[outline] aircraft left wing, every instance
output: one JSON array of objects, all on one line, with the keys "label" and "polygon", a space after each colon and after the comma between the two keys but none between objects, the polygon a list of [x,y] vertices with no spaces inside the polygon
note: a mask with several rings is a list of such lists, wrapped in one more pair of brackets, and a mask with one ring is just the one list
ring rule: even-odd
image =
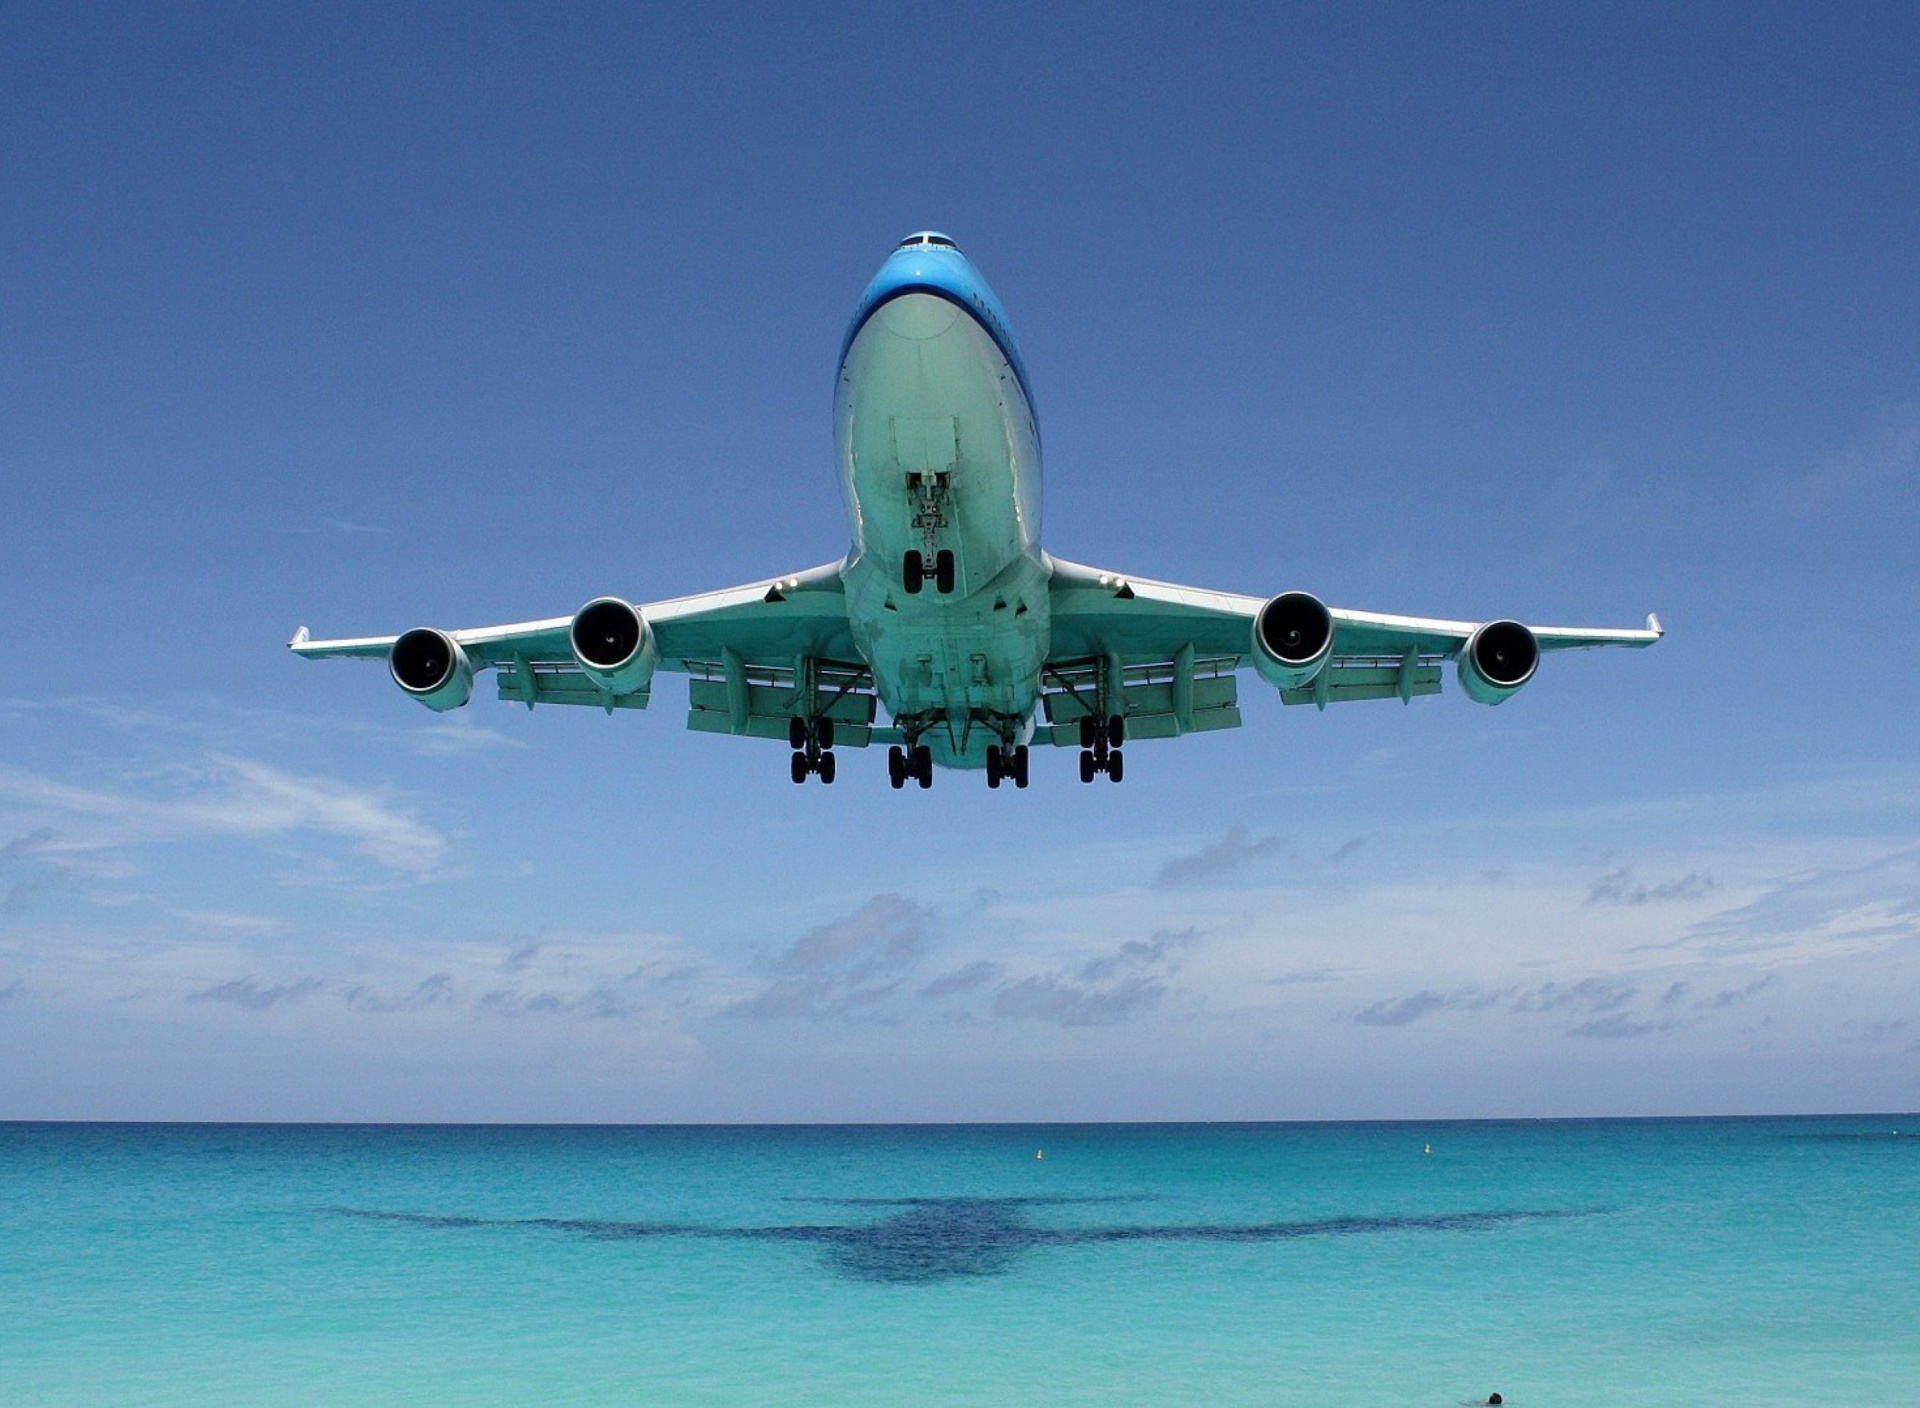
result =
[{"label": "aircraft left wing", "polygon": [[1145,738],[1238,725],[1236,673],[1247,666],[1279,689],[1286,704],[1330,703],[1439,693],[1444,662],[1455,662],[1464,691],[1478,702],[1498,704],[1529,681],[1543,652],[1609,646],[1646,647],[1665,633],[1654,615],[1643,629],[1538,628],[1511,621],[1475,622],[1329,608],[1307,593],[1291,592],[1269,599],[1198,589],[1051,559],[1052,642],[1041,736],[1052,726],[1052,742],[1078,747],[1082,716],[1125,714],[1127,736]]},{"label": "aircraft left wing", "polygon": [[657,669],[691,675],[689,726],[699,730],[785,738],[804,692],[812,696],[812,715],[834,718],[838,744],[865,746],[874,719],[875,698],[870,677],[853,646],[838,561],[797,574],[660,602],[633,604],[616,597],[598,598],[571,616],[450,631],[424,627],[392,636],[315,640],[303,626],[288,645],[305,658],[357,657],[386,659],[400,687],[436,710],[458,707],[471,697],[474,674],[491,668],[498,673],[500,698],[527,705],[554,703],[614,708],[645,708]]}]

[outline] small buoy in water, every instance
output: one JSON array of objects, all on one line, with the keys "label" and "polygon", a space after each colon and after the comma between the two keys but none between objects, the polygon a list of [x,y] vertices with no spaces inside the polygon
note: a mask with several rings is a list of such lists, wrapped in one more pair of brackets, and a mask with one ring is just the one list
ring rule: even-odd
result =
[{"label": "small buoy in water", "polygon": [[1431,1155],[1432,1151],[1432,1145],[1428,1142],[1424,1147],[1424,1153],[1427,1155]]},{"label": "small buoy in water", "polygon": [[1504,1401],[1501,1394],[1497,1392],[1492,1392],[1485,1402],[1493,1408],[1498,1408],[1498,1405],[1502,1405]]},{"label": "small buoy in water", "polygon": [[1036,1150],[1035,1159],[1040,1160],[1044,1159],[1044,1149]]}]

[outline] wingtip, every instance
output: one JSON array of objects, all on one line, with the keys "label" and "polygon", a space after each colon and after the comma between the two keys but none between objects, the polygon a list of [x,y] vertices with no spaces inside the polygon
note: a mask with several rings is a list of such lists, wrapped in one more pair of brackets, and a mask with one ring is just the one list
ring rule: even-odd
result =
[{"label": "wingtip", "polygon": [[310,632],[308,626],[300,625],[287,644],[290,649],[296,649],[310,641]]},{"label": "wingtip", "polygon": [[1651,631],[1657,636],[1664,636],[1664,628],[1657,614],[1650,612],[1647,617],[1647,629]]}]

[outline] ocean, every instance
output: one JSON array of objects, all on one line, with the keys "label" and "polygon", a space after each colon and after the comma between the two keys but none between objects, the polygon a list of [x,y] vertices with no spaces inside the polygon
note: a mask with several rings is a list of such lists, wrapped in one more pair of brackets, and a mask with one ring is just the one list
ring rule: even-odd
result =
[{"label": "ocean", "polygon": [[1507,1405],[1920,1404],[1920,1115],[1807,1118],[1403,1123],[835,1127],[539,1127],[0,1124],[0,1405],[23,1405],[946,1405],[1463,1405],[1499,1393]]}]

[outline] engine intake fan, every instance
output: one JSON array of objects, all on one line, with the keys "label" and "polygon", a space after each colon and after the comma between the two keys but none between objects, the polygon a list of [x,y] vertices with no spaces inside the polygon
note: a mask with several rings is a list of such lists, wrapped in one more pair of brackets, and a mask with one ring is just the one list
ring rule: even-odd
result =
[{"label": "engine intake fan", "polygon": [[1277,595],[1262,606],[1254,619],[1252,634],[1252,657],[1256,670],[1263,679],[1280,690],[1299,688],[1309,684],[1322,671],[1331,655],[1335,626],[1329,609],[1315,595],[1297,590]]},{"label": "engine intake fan", "polygon": [[471,663],[461,646],[443,631],[422,627],[407,631],[396,639],[389,656],[390,671],[397,684],[406,692],[431,709],[445,711],[464,706],[471,696],[473,673]]}]

